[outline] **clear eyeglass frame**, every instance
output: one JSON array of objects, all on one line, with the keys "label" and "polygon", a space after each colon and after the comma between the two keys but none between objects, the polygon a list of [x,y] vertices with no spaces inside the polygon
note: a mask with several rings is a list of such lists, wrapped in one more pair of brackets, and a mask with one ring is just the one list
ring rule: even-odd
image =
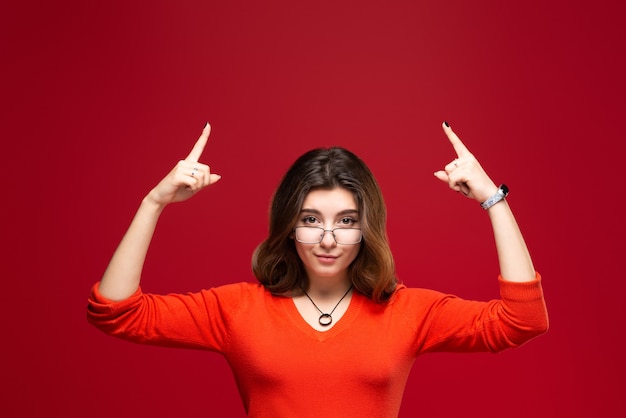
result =
[{"label": "clear eyeglass frame", "polygon": [[[322,242],[327,232],[331,233],[336,243],[342,245],[356,245],[362,241],[362,235],[361,228],[344,228],[340,227],[331,229],[326,229],[316,226],[298,226],[294,228],[295,241],[305,244],[318,244]],[[339,231],[345,231],[345,233],[355,234],[358,230],[358,240],[354,240],[347,242],[341,241],[342,232],[336,232]],[[314,229],[319,231],[319,238],[315,240],[302,239],[302,232],[307,233],[312,233]],[[302,231],[299,235],[298,231]],[[341,236],[338,238],[338,234]]]}]

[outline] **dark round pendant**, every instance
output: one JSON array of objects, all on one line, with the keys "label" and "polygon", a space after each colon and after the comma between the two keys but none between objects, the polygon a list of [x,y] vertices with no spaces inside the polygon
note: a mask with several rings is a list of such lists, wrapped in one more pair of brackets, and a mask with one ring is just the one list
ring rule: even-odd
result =
[{"label": "dark round pendant", "polygon": [[319,324],[323,326],[329,326],[332,322],[332,317],[331,315],[327,313],[323,313],[319,318]]}]

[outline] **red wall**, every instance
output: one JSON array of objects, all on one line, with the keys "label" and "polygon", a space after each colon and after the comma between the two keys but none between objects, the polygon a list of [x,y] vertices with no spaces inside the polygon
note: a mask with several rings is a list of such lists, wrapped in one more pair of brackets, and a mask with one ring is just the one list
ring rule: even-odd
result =
[{"label": "red wall", "polygon": [[447,118],[497,182],[506,182],[512,191],[509,200],[524,231],[538,270],[542,273],[551,320],[550,332],[521,348],[496,355],[427,355],[418,359],[407,386],[401,416],[446,417],[567,417],[614,416],[624,410],[623,383],[626,370],[622,352],[625,229],[623,219],[624,149],[620,123],[624,120],[625,73],[623,8],[618,1],[359,2],[194,1],[182,2],[5,2],[0,13],[3,189],[2,206],[2,383],[0,412],[7,417],[243,416],[243,410],[225,360],[212,353],[139,346],[108,337],[86,323],[85,306],[90,287],[97,281],[144,194],[189,150],[207,119],[214,129],[203,160],[224,176],[219,184],[186,203],[170,207],[163,216],[146,264],[143,289],[152,292],[183,292],[252,278],[250,254],[265,235],[269,198],[282,173],[298,155],[313,147],[338,144],[356,151],[376,173],[389,205],[389,233],[401,279],[408,285],[433,288],[481,300],[497,296],[497,264],[487,218],[474,202],[466,201],[431,176],[454,156],[439,126]]}]

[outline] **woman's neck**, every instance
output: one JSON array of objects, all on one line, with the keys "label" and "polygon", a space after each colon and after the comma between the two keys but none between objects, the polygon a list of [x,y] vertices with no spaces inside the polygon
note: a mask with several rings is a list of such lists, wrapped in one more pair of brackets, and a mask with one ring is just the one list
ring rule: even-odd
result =
[{"label": "woman's neck", "polygon": [[303,289],[310,297],[320,301],[331,300],[337,300],[345,294],[352,284],[346,276],[345,278],[333,280],[327,278],[309,279],[308,287]]}]

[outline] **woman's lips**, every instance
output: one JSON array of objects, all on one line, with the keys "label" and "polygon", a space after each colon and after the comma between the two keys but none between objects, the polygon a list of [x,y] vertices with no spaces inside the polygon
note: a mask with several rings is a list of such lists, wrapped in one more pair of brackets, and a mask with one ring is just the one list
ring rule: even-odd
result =
[{"label": "woman's lips", "polygon": [[335,256],[324,254],[318,254],[316,256],[320,262],[325,263],[333,263],[337,258],[337,256]]}]

